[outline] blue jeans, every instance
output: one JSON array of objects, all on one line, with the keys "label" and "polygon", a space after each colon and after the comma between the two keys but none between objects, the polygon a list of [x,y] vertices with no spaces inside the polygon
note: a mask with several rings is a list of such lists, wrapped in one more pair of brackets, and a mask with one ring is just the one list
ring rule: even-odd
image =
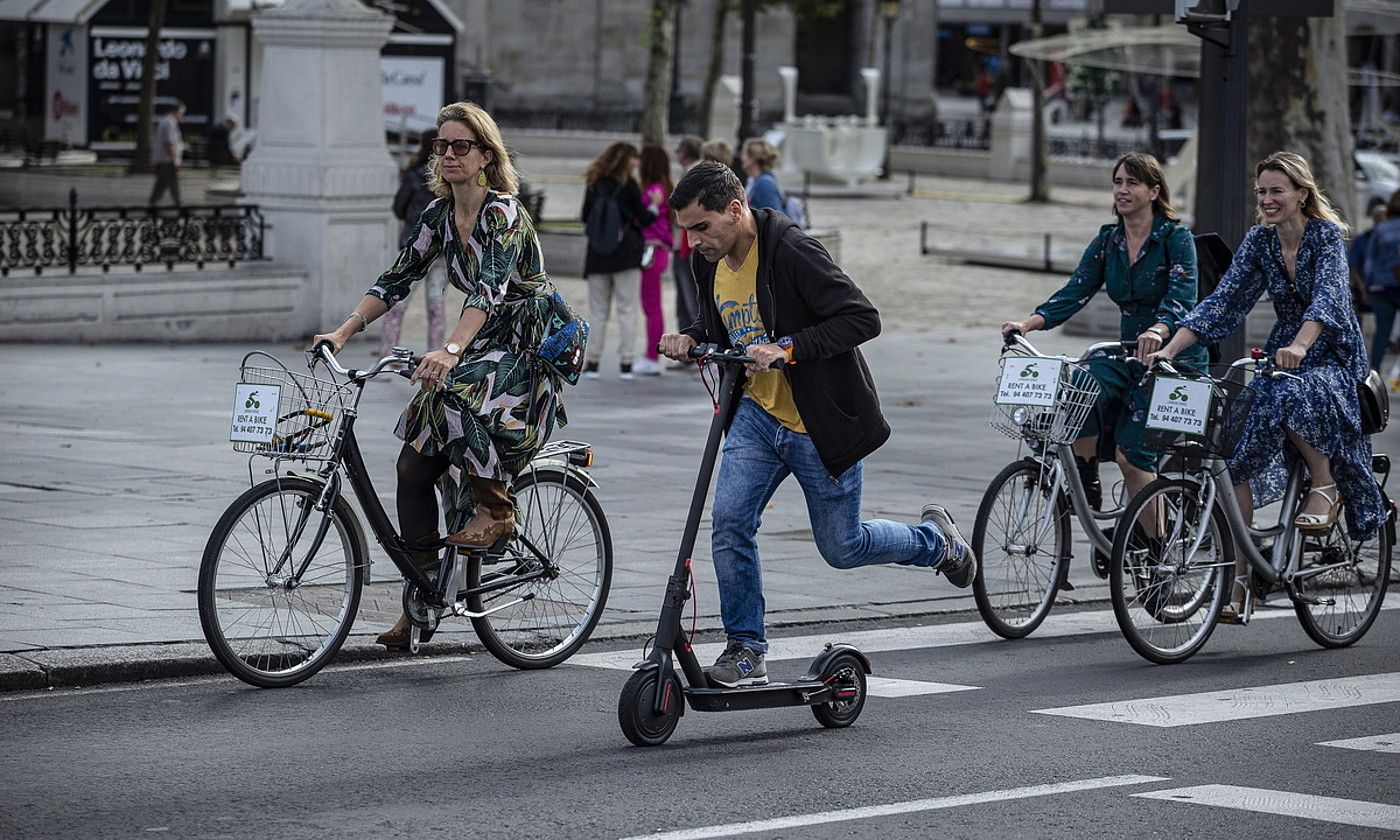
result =
[{"label": "blue jeans", "polygon": [[1371,291],[1369,302],[1375,317],[1376,326],[1372,341],[1370,360],[1370,367],[1384,373],[1381,368],[1395,320],[1397,308],[1397,297],[1400,297],[1400,293],[1383,290]]},{"label": "blue jeans", "polygon": [[838,478],[830,477],[809,436],[788,430],[750,398],[743,399],[728,431],[712,511],[712,554],[720,595],[721,615],[728,640],[760,653],[768,651],[763,621],[765,606],[756,534],[761,524],[761,514],[784,479],[793,474],[803,489],[817,549],[829,565],[843,569],[890,563],[928,567],[936,566],[944,556],[945,537],[931,521],[912,525],[885,520],[860,521],[862,465],[858,462]]}]

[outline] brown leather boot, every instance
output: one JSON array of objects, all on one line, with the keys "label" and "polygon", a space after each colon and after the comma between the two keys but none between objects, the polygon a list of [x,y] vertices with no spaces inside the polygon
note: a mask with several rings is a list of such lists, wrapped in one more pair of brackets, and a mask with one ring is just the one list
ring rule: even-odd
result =
[{"label": "brown leather boot", "polygon": [[506,484],[501,481],[472,476],[468,478],[471,496],[476,507],[475,514],[460,531],[446,538],[445,542],[459,547],[474,548],[489,547],[502,537],[513,532],[515,528],[514,506],[510,499]]},{"label": "brown leather boot", "polygon": [[[393,626],[376,637],[376,643],[384,646],[388,651],[402,651],[408,648],[410,641],[411,625],[406,615],[402,613]],[[418,567],[435,570],[440,558],[437,548],[425,548],[410,551],[410,556]],[[433,544],[439,541],[440,535],[437,531],[423,538],[419,544]],[[431,634],[420,637],[420,641],[427,641]]]}]

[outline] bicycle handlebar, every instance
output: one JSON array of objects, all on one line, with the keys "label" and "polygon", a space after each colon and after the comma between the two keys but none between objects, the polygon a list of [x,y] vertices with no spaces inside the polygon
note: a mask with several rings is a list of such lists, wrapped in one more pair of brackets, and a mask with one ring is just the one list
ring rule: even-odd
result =
[{"label": "bicycle handlebar", "polygon": [[[688,356],[692,359],[704,362],[711,361],[729,364],[754,364],[757,360],[734,348],[722,349],[712,342],[704,344],[698,344],[689,351]],[[786,363],[781,359],[776,359],[769,365],[769,369],[781,369]]]},{"label": "bicycle handlebar", "polygon": [[411,378],[411,369],[417,367],[421,357],[411,354],[407,359],[394,355],[383,357],[369,370],[358,370],[351,368],[346,368],[339,363],[332,349],[332,344],[328,341],[322,341],[307,352],[315,360],[323,361],[332,372],[356,380],[367,380],[376,377],[392,364],[407,364],[409,368],[395,368],[392,372],[405,378]]}]

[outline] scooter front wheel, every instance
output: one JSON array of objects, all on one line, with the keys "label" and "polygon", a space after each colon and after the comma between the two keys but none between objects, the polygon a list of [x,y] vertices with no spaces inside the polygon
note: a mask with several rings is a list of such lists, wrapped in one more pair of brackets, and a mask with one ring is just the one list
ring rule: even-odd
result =
[{"label": "scooter front wheel", "polygon": [[834,690],[833,700],[811,707],[817,721],[827,728],[843,728],[851,725],[860,716],[867,694],[867,685],[864,665],[854,654],[846,653],[834,657],[827,663],[820,677],[823,682],[833,686]]},{"label": "scooter front wheel", "polygon": [[[676,728],[683,711],[684,699],[681,684],[674,672],[668,669],[664,675],[656,667],[634,672],[624,686],[619,699],[618,716],[621,729],[629,741],[636,746],[657,746],[668,740]],[[662,692],[661,714],[657,714],[655,710],[658,691]]]}]

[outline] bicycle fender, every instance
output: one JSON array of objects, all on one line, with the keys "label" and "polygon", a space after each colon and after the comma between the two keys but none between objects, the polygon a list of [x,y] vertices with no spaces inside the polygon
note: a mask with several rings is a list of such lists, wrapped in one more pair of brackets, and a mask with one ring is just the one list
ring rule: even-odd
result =
[{"label": "bicycle fender", "polygon": [[595,489],[600,486],[585,469],[569,464],[566,459],[558,458],[550,458],[532,462],[522,473],[531,469],[545,473],[561,473],[575,477],[587,487]]},{"label": "bicycle fender", "polygon": [[839,642],[835,643],[828,643],[823,650],[811,663],[807,672],[803,679],[807,681],[815,681],[820,679],[828,663],[837,656],[844,654],[851,654],[860,662],[865,674],[870,675],[872,671],[869,659],[865,654],[850,644]]}]

